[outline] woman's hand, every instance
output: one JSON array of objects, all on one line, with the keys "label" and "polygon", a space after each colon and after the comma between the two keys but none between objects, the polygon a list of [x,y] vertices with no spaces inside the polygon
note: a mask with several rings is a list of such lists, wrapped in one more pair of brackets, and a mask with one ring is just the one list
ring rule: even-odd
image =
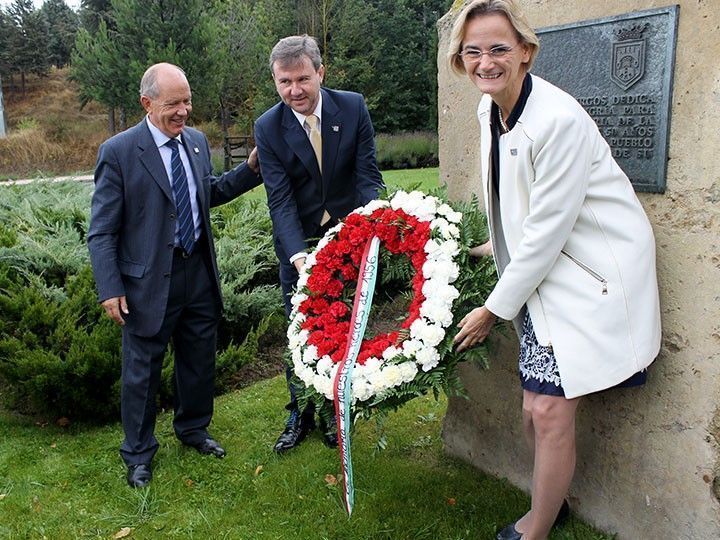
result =
[{"label": "woman's hand", "polygon": [[453,342],[459,352],[483,342],[490,332],[495,322],[497,317],[484,306],[473,309],[457,324],[460,329]]},{"label": "woman's hand", "polygon": [[473,247],[469,251],[470,256],[476,257],[491,256],[492,254],[492,244],[490,239],[487,242],[481,245]]}]

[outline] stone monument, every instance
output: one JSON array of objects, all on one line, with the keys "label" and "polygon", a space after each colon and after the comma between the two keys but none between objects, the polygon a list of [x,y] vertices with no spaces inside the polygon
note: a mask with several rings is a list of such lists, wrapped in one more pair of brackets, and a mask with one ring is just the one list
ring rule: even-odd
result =
[{"label": "stone monument", "polygon": [[[570,495],[571,508],[586,520],[622,539],[720,539],[720,222],[720,67],[716,60],[720,44],[714,37],[720,29],[720,2],[712,0],[682,0],[659,2],[636,0],[519,0],[541,40],[538,73],[572,93],[595,119],[621,165],[630,176],[655,230],[663,326],[663,345],[659,357],[650,369],[648,383],[641,389],[616,390],[583,398],[577,418],[578,464]],[[494,352],[487,372],[472,365],[462,365],[461,374],[470,399],[451,398],[443,430],[446,451],[530,491],[531,459],[521,432],[521,394],[517,373],[517,341],[512,330],[492,337]],[[482,197],[479,164],[479,131],[475,113],[480,94],[467,78],[458,78],[449,71],[446,58],[450,29],[464,2],[458,0],[438,24],[440,178],[454,198]],[[564,57],[552,40],[569,38],[580,44],[597,37],[593,43],[569,49]],[[573,62],[582,62],[588,73],[567,68]],[[566,80],[552,80],[558,73],[567,75]]]}]

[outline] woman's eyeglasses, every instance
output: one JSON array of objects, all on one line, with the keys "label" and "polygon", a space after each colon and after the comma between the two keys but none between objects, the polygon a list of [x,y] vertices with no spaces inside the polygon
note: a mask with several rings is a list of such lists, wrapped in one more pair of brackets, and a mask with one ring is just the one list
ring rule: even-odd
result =
[{"label": "woman's eyeglasses", "polygon": [[483,55],[489,55],[490,58],[497,59],[505,57],[514,48],[504,45],[500,45],[494,47],[487,51],[483,51],[477,48],[472,47],[468,47],[457,53],[467,62],[479,61]]}]

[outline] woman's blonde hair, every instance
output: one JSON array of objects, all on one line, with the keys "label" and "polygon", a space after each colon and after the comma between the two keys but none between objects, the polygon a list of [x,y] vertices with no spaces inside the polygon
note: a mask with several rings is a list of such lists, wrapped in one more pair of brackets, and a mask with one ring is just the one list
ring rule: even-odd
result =
[{"label": "woman's blonde hair", "polygon": [[507,18],[517,35],[519,41],[530,48],[530,58],[526,65],[529,72],[539,51],[539,41],[536,35],[519,6],[514,0],[475,0],[464,8],[456,20],[451,33],[448,57],[451,70],[460,75],[466,74],[462,58],[460,54],[465,36],[465,31],[468,23],[478,17],[493,14],[501,14]]}]

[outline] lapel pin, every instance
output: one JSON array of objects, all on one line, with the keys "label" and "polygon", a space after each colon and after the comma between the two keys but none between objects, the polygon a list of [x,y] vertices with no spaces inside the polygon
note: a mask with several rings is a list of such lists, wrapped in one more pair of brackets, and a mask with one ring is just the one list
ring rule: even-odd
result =
[{"label": "lapel pin", "polygon": [[199,148],[195,147],[194,146],[193,150],[195,154],[199,154]]},{"label": "lapel pin", "polygon": [[337,125],[333,125],[332,128],[333,131],[335,132],[339,132],[339,126]]}]

